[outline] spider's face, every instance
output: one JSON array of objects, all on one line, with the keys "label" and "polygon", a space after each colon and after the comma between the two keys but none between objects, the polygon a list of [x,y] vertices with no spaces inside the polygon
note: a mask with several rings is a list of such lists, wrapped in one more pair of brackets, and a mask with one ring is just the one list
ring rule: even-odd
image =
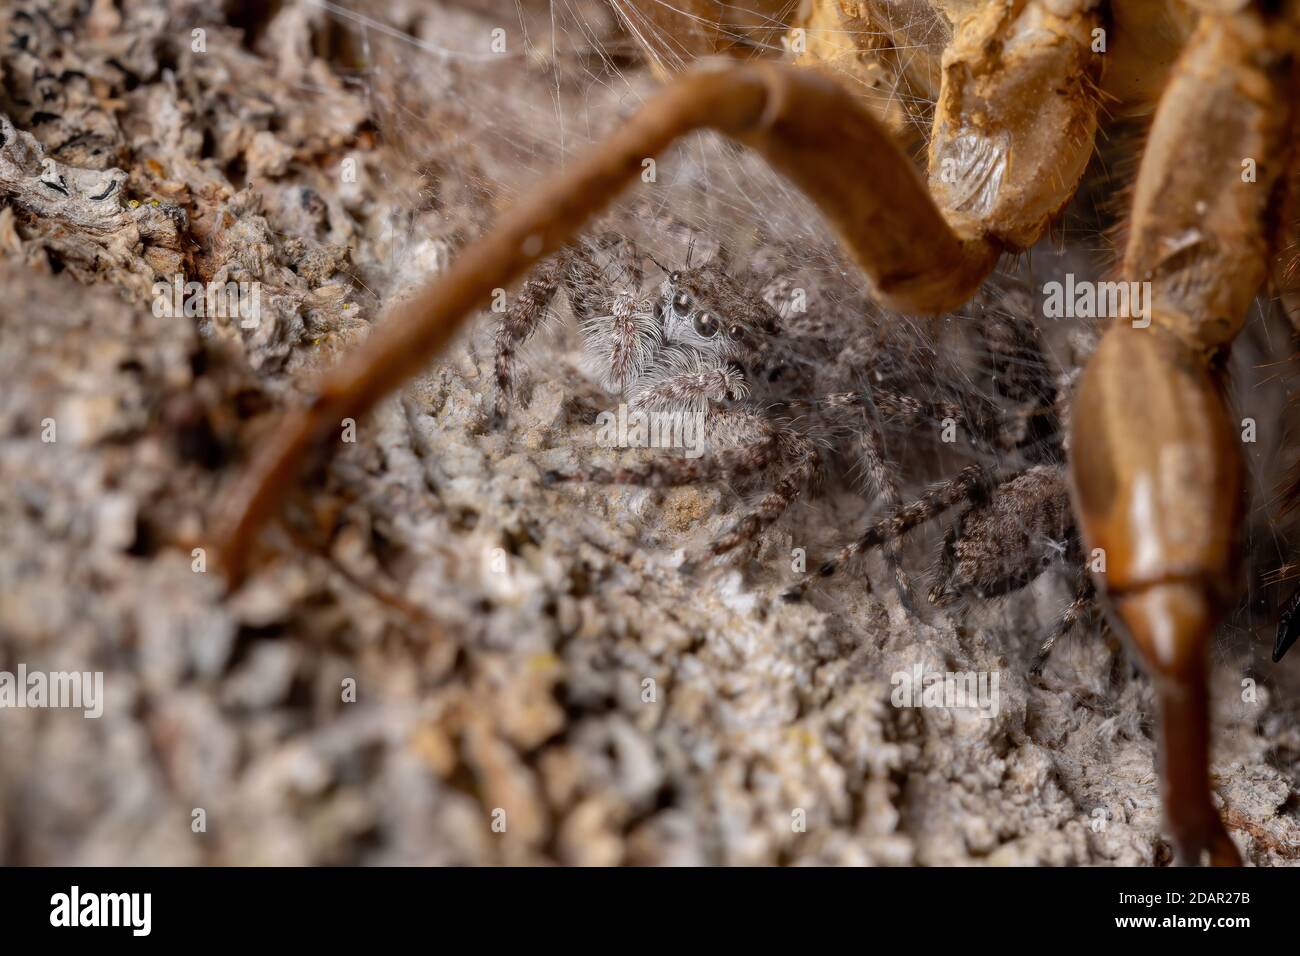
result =
[{"label": "spider's face", "polygon": [[717,263],[710,263],[697,269],[672,272],[662,284],[656,313],[661,325],[664,342],[671,347],[683,348],[724,358],[734,359],[748,353],[767,351],[770,337],[775,330],[775,315],[767,304],[735,283]]}]

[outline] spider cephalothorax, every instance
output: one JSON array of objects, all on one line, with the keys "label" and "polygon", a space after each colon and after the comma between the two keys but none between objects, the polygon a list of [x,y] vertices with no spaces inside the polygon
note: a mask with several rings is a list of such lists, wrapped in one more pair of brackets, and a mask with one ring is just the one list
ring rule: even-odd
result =
[{"label": "spider cephalothorax", "polygon": [[[651,347],[637,370],[638,374],[625,380],[624,387],[637,404],[652,407],[684,405],[703,407],[711,400],[741,399],[751,392],[751,382],[773,377],[770,361],[777,350],[778,316],[760,297],[734,283],[722,262],[714,260],[698,268],[669,271],[652,297],[653,333],[649,338]],[[595,353],[605,352],[610,368],[618,368],[621,354],[617,347],[602,348],[610,340],[607,333],[588,324],[584,326],[589,346]]]},{"label": "spider cephalothorax", "polygon": [[703,410],[713,403],[746,398],[755,382],[770,384],[791,376],[789,367],[780,359],[780,317],[760,295],[732,279],[722,254],[699,266],[664,271],[662,280],[646,289],[642,255],[630,241],[604,233],[591,241],[568,246],[537,268],[508,308],[497,333],[497,418],[505,414],[514,383],[515,351],[539,326],[561,287],[577,320],[592,368],[608,391],[622,393],[632,404],[649,409]]},{"label": "spider cephalothorax", "polygon": [[670,271],[660,284],[653,310],[658,337],[654,353],[648,357],[638,381],[629,383],[633,402],[646,407],[706,407],[710,401],[740,400],[753,392],[753,383],[771,381],[780,375],[771,365],[778,350],[779,318],[767,303],[732,280],[722,262],[714,260],[699,268]]},{"label": "spider cephalothorax", "polygon": [[697,269],[670,272],[661,288],[660,310],[666,342],[670,345],[681,344],[727,358],[738,357],[741,353],[764,354],[768,338],[778,332],[778,316],[762,299],[742,289],[731,279],[723,262],[715,260]]}]

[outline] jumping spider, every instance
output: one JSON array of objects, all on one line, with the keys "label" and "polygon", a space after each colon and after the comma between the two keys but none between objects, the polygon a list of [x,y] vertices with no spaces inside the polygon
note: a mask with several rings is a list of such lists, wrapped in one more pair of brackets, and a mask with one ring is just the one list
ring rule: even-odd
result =
[{"label": "jumping spider", "polygon": [[[548,473],[546,480],[672,486],[703,482],[744,482],[763,491],[757,503],[708,548],[709,559],[751,542],[829,475],[857,463],[885,513],[810,576],[784,593],[785,600],[801,600],[811,583],[877,546],[883,550],[904,605],[914,611],[911,583],[898,557],[902,540],[910,531],[954,508],[960,509],[933,569],[929,600],[940,607],[968,598],[993,598],[1022,588],[1063,557],[1077,572],[1076,596],[1035,661],[1039,668],[1055,640],[1072,627],[1092,604],[1092,586],[1081,570],[1081,551],[1068,500],[1060,413],[1064,391],[1047,358],[1024,291],[1006,281],[992,283],[973,306],[990,392],[976,388],[919,400],[910,393],[920,381],[963,377],[934,375],[940,360],[931,351],[909,356],[883,346],[876,330],[896,322],[862,323],[861,314],[879,310],[864,299],[857,303],[860,318],[844,329],[777,308],[779,283],[734,272],[723,252],[701,265],[669,270],[621,236],[605,233],[562,249],[531,273],[500,322],[496,337],[496,418],[508,415],[518,347],[536,331],[562,288],[579,325],[585,353],[603,386],[640,410],[703,413],[706,453],[695,459],[659,453],[637,468],[584,467],[569,474]],[[904,505],[898,472],[885,451],[886,426],[907,427],[911,434],[933,435],[945,426],[967,430],[976,462]],[[646,291],[643,263],[649,260],[665,274]],[[996,472],[982,461],[998,460]]]}]

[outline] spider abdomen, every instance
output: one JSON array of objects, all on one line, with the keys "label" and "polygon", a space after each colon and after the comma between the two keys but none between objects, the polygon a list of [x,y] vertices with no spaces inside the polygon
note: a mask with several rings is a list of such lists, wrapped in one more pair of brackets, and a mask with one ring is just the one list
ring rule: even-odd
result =
[{"label": "spider abdomen", "polygon": [[984,501],[969,509],[949,534],[941,558],[931,599],[937,604],[949,603],[960,597],[994,597],[1023,588],[1070,548],[1074,537],[1074,525],[1063,468],[1042,464],[1017,475],[996,486]]}]

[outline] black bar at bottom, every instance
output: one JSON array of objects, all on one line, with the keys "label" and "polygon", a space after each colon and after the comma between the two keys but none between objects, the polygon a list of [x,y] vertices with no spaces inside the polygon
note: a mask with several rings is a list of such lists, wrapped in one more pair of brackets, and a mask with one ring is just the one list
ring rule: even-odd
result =
[{"label": "black bar at bottom", "polygon": [[6,942],[41,937],[115,938],[129,945],[139,939],[210,944],[281,941],[328,946],[402,938],[461,948],[472,940],[495,946],[519,932],[533,945],[543,941],[666,945],[698,932],[732,941],[848,931],[861,941],[904,941],[954,934],[953,940],[1031,940],[1040,931],[1058,939],[1199,933],[1206,938],[1229,941],[1262,929],[1280,934],[1291,927],[1294,886],[1288,873],[1269,870],[1141,869],[912,869],[908,870],[778,869],[656,870],[475,869],[97,869],[0,869],[0,923]]}]

